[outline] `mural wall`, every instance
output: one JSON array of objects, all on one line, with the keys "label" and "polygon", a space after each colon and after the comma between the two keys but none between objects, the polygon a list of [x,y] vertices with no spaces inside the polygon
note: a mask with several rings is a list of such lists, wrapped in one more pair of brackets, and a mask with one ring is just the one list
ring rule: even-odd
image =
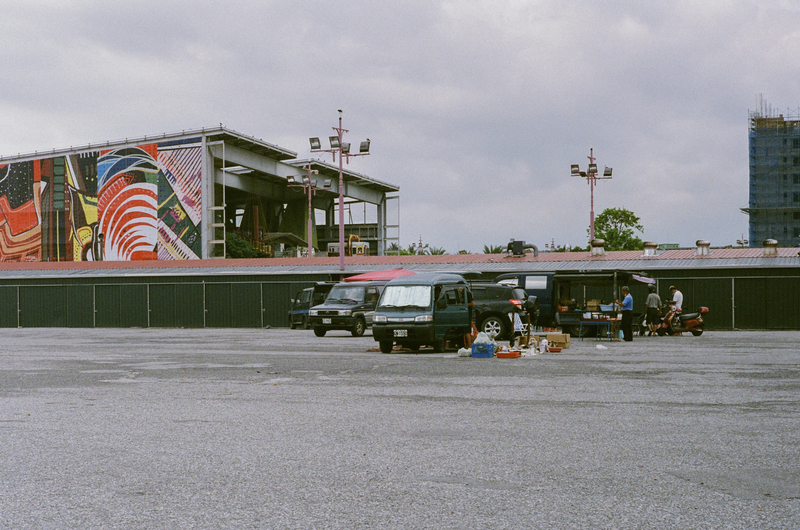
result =
[{"label": "mural wall", "polygon": [[150,144],[0,165],[0,261],[113,261],[195,259],[201,258],[201,151],[199,138]]}]

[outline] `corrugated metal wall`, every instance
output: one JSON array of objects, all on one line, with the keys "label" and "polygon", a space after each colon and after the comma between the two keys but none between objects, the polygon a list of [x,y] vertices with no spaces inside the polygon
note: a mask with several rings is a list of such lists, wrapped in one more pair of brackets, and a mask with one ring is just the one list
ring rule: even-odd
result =
[{"label": "corrugated metal wall", "polygon": [[166,278],[134,277],[113,279],[97,278],[65,278],[61,284],[51,279],[46,280],[32,279],[19,282],[4,281],[5,285],[0,285],[0,327],[156,327],[173,328],[234,327],[247,328],[288,326],[288,313],[291,298],[299,291],[329,277],[310,278],[306,275],[302,277],[271,278],[241,277],[222,278],[214,277],[170,277]]},{"label": "corrugated metal wall", "polygon": [[[185,328],[222,327],[226,328],[287,327],[290,301],[301,289],[312,286],[314,282],[334,279],[324,275],[285,275],[281,276],[230,276],[87,278],[0,280],[0,327],[144,327]],[[665,299],[670,298],[668,287],[673,283],[684,293],[684,309],[690,311],[701,305],[711,308],[706,317],[707,329],[800,329],[800,269],[737,269],[733,270],[656,271],[651,274],[657,281],[659,294]],[[647,291],[642,285],[633,285],[634,311],[642,311]],[[608,293],[597,293],[597,297],[606,298]],[[595,294],[587,292],[591,299]]]}]

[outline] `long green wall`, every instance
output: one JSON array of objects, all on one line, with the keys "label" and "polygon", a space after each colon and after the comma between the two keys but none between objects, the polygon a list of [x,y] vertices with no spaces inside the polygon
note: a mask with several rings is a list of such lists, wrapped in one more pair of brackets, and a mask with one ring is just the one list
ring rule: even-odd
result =
[{"label": "long green wall", "polygon": [[[290,301],[298,291],[317,282],[336,279],[326,274],[298,275],[273,276],[183,276],[104,278],[99,277],[0,279],[0,327],[142,327],[185,328],[220,327],[287,327]],[[702,305],[711,308],[706,316],[707,330],[756,329],[799,330],[800,323],[800,269],[760,269],[654,271],[649,274],[657,280],[659,294],[668,299],[668,287],[673,283],[684,293],[684,309],[688,311]],[[647,289],[641,286],[632,286],[635,311],[642,311]]]}]

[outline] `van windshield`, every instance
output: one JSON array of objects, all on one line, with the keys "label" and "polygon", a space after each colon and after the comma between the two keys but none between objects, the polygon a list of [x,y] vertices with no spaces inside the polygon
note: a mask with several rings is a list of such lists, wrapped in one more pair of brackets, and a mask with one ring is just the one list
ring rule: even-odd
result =
[{"label": "van windshield", "polygon": [[427,285],[393,285],[385,288],[379,304],[378,308],[408,307],[427,308],[431,307],[431,286]]},{"label": "van windshield", "polygon": [[363,302],[365,299],[365,286],[337,285],[332,288],[326,299],[325,303],[350,303]]}]

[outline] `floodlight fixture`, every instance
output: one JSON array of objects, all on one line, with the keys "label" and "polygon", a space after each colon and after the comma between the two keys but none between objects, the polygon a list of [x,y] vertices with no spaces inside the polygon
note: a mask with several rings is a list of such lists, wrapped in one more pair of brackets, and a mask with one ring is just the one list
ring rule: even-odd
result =
[{"label": "floodlight fixture", "polygon": [[235,166],[222,167],[223,171],[234,174],[239,175],[251,173],[253,170],[240,165],[233,165]]},{"label": "floodlight fixture", "polygon": [[321,145],[320,140],[318,137],[309,138],[309,139],[312,151],[313,150],[319,150],[321,149]]},{"label": "floodlight fixture", "polygon": [[571,176],[580,176],[586,178],[590,188],[590,240],[595,240],[595,232],[594,199],[593,195],[595,183],[599,179],[611,179],[612,168],[605,166],[602,177],[598,176],[598,168],[595,162],[596,159],[593,154],[593,148],[590,148],[590,154],[587,158],[589,159],[589,164],[586,172],[581,171],[578,164],[571,164]]},{"label": "floodlight fixture", "polygon": [[302,179],[304,184],[308,185],[310,182],[310,180],[308,176],[307,175],[303,175]]},{"label": "floodlight fixture", "polygon": [[288,184],[295,184],[296,182],[294,176],[287,176],[287,180]]},{"label": "floodlight fixture", "polygon": [[[342,117],[343,111],[339,109],[339,114],[338,127],[333,127],[333,130],[337,132],[337,136],[329,136],[330,149],[321,149],[318,137],[316,144],[312,139],[312,151],[318,152],[320,151],[332,153],[334,163],[338,152],[339,158],[338,214],[339,220],[338,226],[339,236],[339,262],[341,271],[345,271],[345,236],[344,231],[345,227],[344,216],[344,185],[343,162],[349,163],[350,157],[369,155],[369,148],[370,140],[362,141],[360,144],[358,153],[351,153],[351,144],[343,141],[343,135],[349,130],[342,128]],[[330,190],[333,182],[327,178],[324,182],[324,187]]]}]

